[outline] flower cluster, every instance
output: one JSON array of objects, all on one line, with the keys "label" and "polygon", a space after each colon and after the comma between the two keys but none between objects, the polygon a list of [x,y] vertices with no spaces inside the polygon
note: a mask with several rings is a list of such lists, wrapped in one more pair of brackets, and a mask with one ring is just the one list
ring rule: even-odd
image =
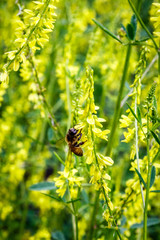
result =
[{"label": "flower cluster", "polygon": [[25,63],[30,51],[34,54],[36,50],[39,50],[41,46],[43,48],[45,43],[49,40],[48,33],[50,33],[54,27],[55,17],[56,17],[55,10],[55,0],[43,0],[41,1],[34,1],[30,9],[24,9],[22,13],[18,16],[15,22],[18,26],[15,32],[16,39],[14,40],[15,49],[6,53],[8,57],[8,63],[4,65],[3,69],[3,73],[1,73],[0,78],[0,82],[8,82],[9,76],[9,71],[13,70],[18,71],[21,62]]},{"label": "flower cluster", "polygon": [[154,28],[155,29],[153,33],[155,33],[153,34],[159,38],[160,38],[160,3],[153,3],[152,6],[153,6],[151,12],[151,21],[153,22]]},{"label": "flower cluster", "polygon": [[112,179],[111,178],[107,171],[108,166],[114,165],[113,164],[113,160],[109,157],[105,156],[97,151],[96,146],[97,140],[98,142],[101,138],[102,139],[107,141],[107,134],[111,131],[107,130],[101,130],[102,126],[101,122],[105,122],[105,119],[97,117],[97,111],[96,111],[99,107],[95,106],[94,99],[94,90],[93,71],[90,67],[86,67],[86,81],[84,81],[84,86],[86,95],[85,96],[85,105],[84,110],[81,111],[80,123],[78,124],[78,128],[83,128],[83,133],[87,139],[86,143],[84,145],[85,154],[84,155],[86,159],[86,163],[90,166],[90,173],[89,173],[91,178],[90,182],[94,185],[95,189],[96,190],[100,192],[100,198],[107,200],[108,206],[110,209],[114,209],[111,202],[108,196],[108,193],[110,190],[108,186],[108,181]]},{"label": "flower cluster", "polygon": [[[134,83],[130,86],[133,90],[131,94],[129,95],[131,96],[133,101],[132,102],[131,107],[132,109],[137,111],[137,105],[141,104],[140,103],[141,95],[141,80],[143,72],[146,66],[146,55],[148,51],[149,50],[145,47],[142,47],[141,52],[141,53],[137,68],[135,75]],[[124,135],[125,139],[121,141],[128,143],[132,141],[134,139],[135,135],[135,127],[133,127],[134,121],[134,117],[132,112],[128,109],[127,110],[128,116],[124,115],[121,116],[120,123],[120,127],[123,128],[127,128],[128,131],[123,133],[125,134]],[[146,119],[144,118],[142,118],[142,122],[143,132],[142,129],[139,129],[139,134],[140,142],[143,143],[144,143],[144,133],[146,133]],[[132,151],[131,153],[132,159],[134,155]],[[132,147],[132,148],[134,152],[134,147]]]}]

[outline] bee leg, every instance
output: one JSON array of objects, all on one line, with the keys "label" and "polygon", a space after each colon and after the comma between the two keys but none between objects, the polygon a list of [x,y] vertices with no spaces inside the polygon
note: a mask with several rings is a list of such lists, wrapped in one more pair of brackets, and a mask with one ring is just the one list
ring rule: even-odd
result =
[{"label": "bee leg", "polygon": [[[82,133],[79,133],[78,141],[81,139],[82,135]],[[78,135],[77,134],[77,136],[78,136]]]},{"label": "bee leg", "polygon": [[[79,141],[81,138],[82,137],[82,133],[81,133],[82,129],[79,131],[79,133],[75,136],[79,138],[77,140]],[[78,136],[79,136],[79,137]]]},{"label": "bee leg", "polygon": [[82,134],[81,132],[82,130],[81,128],[78,133],[78,129],[77,132],[76,136],[78,136]]},{"label": "bee leg", "polygon": [[82,142],[79,143],[74,145],[74,147],[79,147],[79,146],[84,144],[86,141]]}]

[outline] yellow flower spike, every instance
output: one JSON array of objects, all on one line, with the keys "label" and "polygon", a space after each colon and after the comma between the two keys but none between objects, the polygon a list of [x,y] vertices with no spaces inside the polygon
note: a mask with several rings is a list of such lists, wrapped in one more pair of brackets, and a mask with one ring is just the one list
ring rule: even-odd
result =
[{"label": "yellow flower spike", "polygon": [[94,159],[92,155],[88,156],[86,159],[86,163],[90,165],[91,164],[92,164]]},{"label": "yellow flower spike", "polygon": [[0,73],[0,83],[4,83],[8,84],[9,81],[9,77],[7,71],[6,71],[2,73]]},{"label": "yellow flower spike", "polygon": [[19,61],[15,60],[13,64],[13,69],[14,71],[18,71],[19,67]]},{"label": "yellow flower spike", "polygon": [[108,165],[109,166],[113,165],[114,161],[109,157],[107,157],[99,153],[97,153],[97,157],[101,164],[105,165],[104,166]]},{"label": "yellow flower spike", "polygon": [[4,53],[9,56],[7,57],[11,60],[15,58],[15,53],[16,55],[17,50],[13,50],[15,51],[11,51]]},{"label": "yellow flower spike", "polygon": [[78,194],[78,188],[71,188],[70,190],[70,194],[72,199],[76,199]]},{"label": "yellow flower spike", "polygon": [[95,120],[93,116],[94,115],[90,115],[87,119],[87,121],[90,125],[94,125],[95,124]]},{"label": "yellow flower spike", "polygon": [[103,118],[97,118],[97,120],[95,121],[101,122],[105,122],[107,121]]},{"label": "yellow flower spike", "polygon": [[102,132],[102,130],[98,128],[94,127],[93,129],[92,127],[92,131],[96,134],[98,134]]},{"label": "yellow flower spike", "polygon": [[107,208],[103,213],[103,216],[108,223],[108,221],[110,216],[109,211]]},{"label": "yellow flower spike", "polygon": [[107,180],[111,180],[110,174],[109,176],[107,173],[104,173],[102,176],[103,178]]},{"label": "yellow flower spike", "polygon": [[124,115],[122,115],[120,121],[120,128],[124,128],[129,127],[132,122],[132,121],[128,116]]},{"label": "yellow flower spike", "polygon": [[134,137],[135,129],[134,128],[132,129],[128,128],[128,132],[124,132],[124,134],[125,140],[122,140],[122,142],[126,142],[127,143],[131,141]]}]

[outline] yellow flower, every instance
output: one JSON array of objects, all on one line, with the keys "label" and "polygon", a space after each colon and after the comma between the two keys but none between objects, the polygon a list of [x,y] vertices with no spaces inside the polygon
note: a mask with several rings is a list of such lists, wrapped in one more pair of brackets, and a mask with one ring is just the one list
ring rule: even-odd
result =
[{"label": "yellow flower", "polygon": [[120,128],[124,128],[129,127],[132,122],[132,121],[128,116],[124,115],[122,115],[120,121]]},{"label": "yellow flower", "polygon": [[124,134],[125,140],[122,140],[122,142],[126,142],[127,143],[131,141],[134,137],[135,128],[134,130],[134,128],[132,129],[128,128],[128,132],[124,132]]},{"label": "yellow flower", "polygon": [[108,165],[109,166],[113,165],[114,161],[109,157],[107,157],[99,153],[97,153],[97,156],[98,160],[100,163],[101,164],[104,166]]}]

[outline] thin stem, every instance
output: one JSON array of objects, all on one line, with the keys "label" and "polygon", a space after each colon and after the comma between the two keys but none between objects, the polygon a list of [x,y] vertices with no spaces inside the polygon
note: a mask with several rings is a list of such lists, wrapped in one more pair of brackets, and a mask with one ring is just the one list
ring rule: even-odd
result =
[{"label": "thin stem", "polygon": [[74,216],[72,213],[73,226],[74,240],[78,240],[78,220],[76,210],[74,204],[74,202],[72,202],[72,207],[74,212]]},{"label": "thin stem", "polygon": [[[55,117],[52,112],[51,107],[48,103],[45,97],[43,90],[43,88],[39,79],[37,70],[32,58],[33,57],[30,57],[30,61],[32,65],[33,69],[35,73],[35,77],[38,84],[40,91],[41,96],[42,94],[43,101],[46,106],[47,109],[53,121],[52,127],[55,128],[56,125],[56,128],[62,137],[63,135],[63,133],[62,133],[60,128],[55,118]],[[54,123],[54,127],[53,125]]]},{"label": "thin stem", "polygon": [[99,198],[99,192],[97,191],[95,196],[95,200],[92,213],[91,218],[91,222],[89,232],[87,240],[88,238],[88,240],[92,240],[94,232],[94,226],[97,212],[98,208],[99,200],[98,202]]},{"label": "thin stem", "polygon": [[[74,240],[78,240],[78,218],[75,206],[73,200],[72,202],[72,198],[70,192],[69,183],[68,185],[68,189],[70,197],[72,209],[72,222],[73,230]],[[72,153],[69,149],[65,164],[65,170],[66,168],[68,172],[73,166],[72,157]]]},{"label": "thin stem", "polygon": [[122,99],[124,87],[126,79],[129,63],[129,61],[131,53],[131,48],[132,48],[130,44],[129,43],[127,50],[127,51],[124,67],[123,73],[121,81],[120,89],[118,95],[117,101],[116,104],[116,108],[114,114],[112,125],[110,136],[108,142],[106,153],[107,156],[108,154],[108,157],[111,153],[112,148],[113,144],[114,137],[116,130],[116,126],[117,128],[120,112],[120,104]]},{"label": "thin stem", "polygon": [[151,168],[152,164],[150,162],[149,144],[149,111],[147,114],[147,154],[148,164],[147,179],[147,186],[146,191],[145,204],[144,213],[143,228],[143,240],[147,240],[147,211],[149,199],[149,194],[150,184],[151,172]]},{"label": "thin stem", "polygon": [[160,83],[160,51],[158,49],[158,77]]},{"label": "thin stem", "polygon": [[67,100],[68,114],[68,120],[67,129],[69,129],[71,124],[71,105],[70,94],[69,83],[69,79],[67,75],[66,78],[66,90]]},{"label": "thin stem", "polygon": [[[139,157],[139,153],[138,149],[139,151],[138,144],[138,127],[137,120],[135,117],[135,133],[136,147],[136,151],[137,165],[138,171],[140,172]],[[140,187],[142,199],[143,207],[143,210],[145,206],[145,202],[143,192],[143,188],[141,183],[140,181]],[[135,101],[135,114],[137,114],[137,96],[136,94]]]},{"label": "thin stem", "polygon": [[148,35],[151,39],[154,45],[156,50],[158,49],[158,47],[152,35],[148,29],[147,28],[140,16],[133,3],[132,0],[128,0],[129,4],[131,7],[136,16],[139,21],[139,22],[144,30],[145,30]]}]

